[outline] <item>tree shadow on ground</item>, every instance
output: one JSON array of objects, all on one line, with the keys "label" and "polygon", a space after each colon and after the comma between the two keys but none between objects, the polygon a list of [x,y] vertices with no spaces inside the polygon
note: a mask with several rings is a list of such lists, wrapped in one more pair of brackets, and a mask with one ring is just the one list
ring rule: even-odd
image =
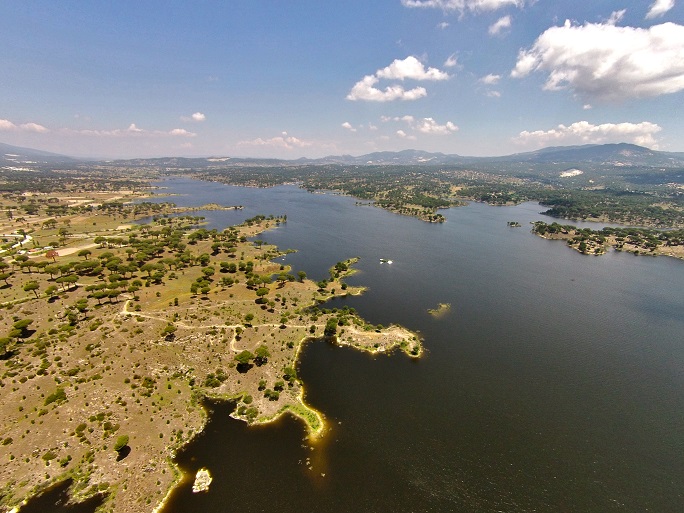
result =
[{"label": "tree shadow on ground", "polygon": [[130,446],[126,445],[118,451],[117,457],[116,460],[117,462],[122,460],[128,456],[130,454],[131,450]]}]

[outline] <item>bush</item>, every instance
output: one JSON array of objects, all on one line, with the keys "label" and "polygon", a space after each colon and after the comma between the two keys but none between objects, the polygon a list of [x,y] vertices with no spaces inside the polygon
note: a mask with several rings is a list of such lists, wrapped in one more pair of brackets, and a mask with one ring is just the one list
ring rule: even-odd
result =
[{"label": "bush", "polygon": [[45,400],[44,405],[46,406],[52,403],[52,402],[56,402],[65,401],[67,398],[65,391],[61,388],[58,388],[57,390],[48,396]]},{"label": "bush", "polygon": [[129,441],[129,436],[127,435],[122,435],[117,438],[117,439],[114,445],[114,450],[118,452],[122,450],[125,446],[126,447]]}]

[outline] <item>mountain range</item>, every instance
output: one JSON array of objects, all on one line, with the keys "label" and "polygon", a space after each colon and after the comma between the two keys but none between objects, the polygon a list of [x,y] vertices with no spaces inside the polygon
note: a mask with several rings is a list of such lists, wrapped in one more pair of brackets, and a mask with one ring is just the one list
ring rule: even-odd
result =
[{"label": "mountain range", "polygon": [[76,158],[29,148],[18,147],[0,143],[0,167],[37,167],[68,164],[81,165],[94,162],[125,166],[161,166],[177,168],[196,168],[219,167],[328,165],[333,164],[362,166],[367,165],[408,165],[457,166],[472,165],[478,167],[492,165],[497,167],[504,165],[544,164],[558,166],[570,166],[583,164],[656,168],[684,168],[684,153],[656,151],[637,145],[624,143],[612,144],[549,147],[534,151],[496,157],[473,157],[415,150],[375,152],[359,156],[343,155],[314,159],[304,158],[293,160],[221,157],[168,157],[97,161]]}]

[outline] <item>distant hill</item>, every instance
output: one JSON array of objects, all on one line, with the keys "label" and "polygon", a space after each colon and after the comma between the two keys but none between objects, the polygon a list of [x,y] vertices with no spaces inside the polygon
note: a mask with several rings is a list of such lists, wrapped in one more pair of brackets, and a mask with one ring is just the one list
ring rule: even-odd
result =
[{"label": "distant hill", "polygon": [[[536,166],[570,167],[583,165],[621,167],[666,168],[684,168],[684,153],[657,151],[633,144],[613,144],[549,147],[529,152],[496,157],[473,157],[415,150],[376,152],[358,156],[345,155],[324,157],[316,159],[302,158],[294,160],[222,157],[193,158],[173,157],[129,159],[102,161],[111,165],[168,167],[178,169],[189,168],[250,167],[321,165],[415,165],[438,166],[473,166],[480,170],[496,172],[505,168],[520,169],[530,165]],[[62,155],[0,143],[0,166],[13,166],[86,162],[85,161]]]},{"label": "distant hill", "polygon": [[363,165],[446,165],[463,164],[481,159],[474,157],[464,157],[454,154],[448,154],[409,149],[395,152],[388,151],[382,152],[376,152],[355,157],[350,155],[336,156],[330,156],[319,159],[310,160],[309,162],[322,163],[333,163]]},{"label": "distant hill", "polygon": [[506,161],[514,161],[544,163],[586,163],[622,166],[677,167],[684,165],[684,153],[660,152],[632,144],[621,143],[617,144],[589,145],[544,148],[536,151],[511,155],[499,158]]},{"label": "distant hill", "polygon": [[29,148],[19,147],[6,144],[0,142],[0,166],[11,166],[22,167],[26,165],[66,163],[72,162],[75,163],[80,161],[71,157]]}]

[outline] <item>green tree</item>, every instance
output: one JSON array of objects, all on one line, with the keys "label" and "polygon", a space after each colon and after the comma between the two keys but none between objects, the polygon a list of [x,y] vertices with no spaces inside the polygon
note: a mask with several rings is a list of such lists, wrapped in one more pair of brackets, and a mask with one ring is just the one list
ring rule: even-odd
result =
[{"label": "green tree", "polygon": [[33,323],[33,319],[28,318],[13,322],[13,328],[8,335],[12,338],[27,338],[29,335],[28,327]]},{"label": "green tree", "polygon": [[337,329],[337,325],[338,323],[336,318],[330,318],[326,323],[324,331],[325,336],[335,336]]},{"label": "green tree", "polygon": [[267,362],[270,356],[270,352],[266,346],[262,344],[255,351],[256,355],[254,359],[256,366],[260,366]]},{"label": "green tree", "polygon": [[55,274],[59,273],[59,266],[54,264],[50,265],[46,265],[44,269],[44,271],[50,274],[50,278],[53,279]]},{"label": "green tree", "polygon": [[5,281],[6,285],[8,285],[9,287],[10,284],[8,280],[12,275],[11,273],[3,272],[5,273],[0,273],[0,280],[1,280]]},{"label": "green tree", "polygon": [[235,360],[240,364],[249,364],[251,360],[255,357],[251,352],[247,350],[243,350],[234,357]]},{"label": "green tree", "polygon": [[167,325],[162,331],[161,335],[167,339],[168,340],[172,340],[175,336],[175,332],[177,331],[177,327],[175,325],[171,324],[167,324]]},{"label": "green tree", "polygon": [[36,298],[39,298],[38,293],[39,285],[37,281],[29,281],[24,285],[23,290],[27,292],[32,292],[34,293]]}]

